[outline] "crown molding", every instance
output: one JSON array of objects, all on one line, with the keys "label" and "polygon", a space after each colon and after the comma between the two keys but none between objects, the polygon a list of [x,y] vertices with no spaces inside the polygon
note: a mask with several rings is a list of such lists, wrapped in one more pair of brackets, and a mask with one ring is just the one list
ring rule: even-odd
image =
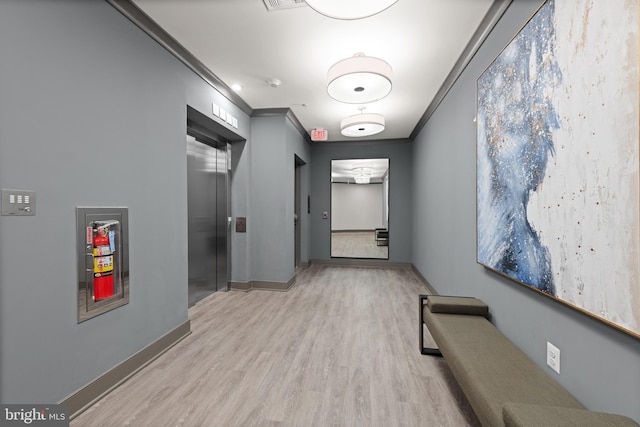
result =
[{"label": "crown molding", "polygon": [[248,115],[252,114],[253,110],[241,97],[221,80],[208,68],[139,8],[129,0],[105,0],[112,6],[153,39],[161,45],[190,69],[244,112]]},{"label": "crown molding", "polygon": [[413,141],[423,128],[471,61],[477,52],[497,23],[501,18],[513,0],[495,0],[454,66],[437,93],[410,135],[409,139]]}]

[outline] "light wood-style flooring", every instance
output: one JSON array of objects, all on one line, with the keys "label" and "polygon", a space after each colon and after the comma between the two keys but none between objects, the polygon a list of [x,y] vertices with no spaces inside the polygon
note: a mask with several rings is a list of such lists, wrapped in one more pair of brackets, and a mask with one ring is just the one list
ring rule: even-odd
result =
[{"label": "light wood-style flooring", "polygon": [[296,285],[287,292],[260,291],[216,293],[201,301],[189,311],[193,333],[71,422],[72,427],[109,426],[320,426],[475,426],[479,424],[443,359],[420,355],[418,347],[418,295],[428,291],[410,270],[323,266],[313,266],[298,273]]},{"label": "light wood-style flooring", "polygon": [[384,259],[388,259],[388,246],[378,246],[375,237],[375,231],[362,231],[360,232],[355,231],[351,232],[331,232],[331,257],[361,258]]}]

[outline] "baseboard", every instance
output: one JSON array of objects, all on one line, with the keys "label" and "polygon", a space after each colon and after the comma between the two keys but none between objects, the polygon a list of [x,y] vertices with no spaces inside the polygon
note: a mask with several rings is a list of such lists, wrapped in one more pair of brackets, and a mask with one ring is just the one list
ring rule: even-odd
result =
[{"label": "baseboard", "polygon": [[251,288],[251,282],[230,282],[230,289],[232,290],[245,291],[249,291]]},{"label": "baseboard", "polygon": [[288,291],[295,283],[295,275],[287,282],[281,282],[259,281],[251,281],[252,289],[268,290],[279,291]]},{"label": "baseboard", "polygon": [[130,357],[92,382],[82,388],[60,403],[66,405],[69,410],[70,419],[75,418],[108,393],[116,388],[154,360],[171,348],[191,333],[190,322],[188,319],[187,321],[172,331]]},{"label": "baseboard", "polygon": [[295,275],[287,282],[258,281],[244,282],[231,282],[231,290],[234,290],[248,292],[252,290],[261,290],[278,291],[285,292],[292,288],[295,283]]},{"label": "baseboard", "polygon": [[357,259],[339,258],[333,258],[331,259],[315,259],[311,261],[311,264],[316,265],[343,266],[359,267],[380,268],[402,269],[409,270],[413,267],[411,263],[391,262],[384,260]]},{"label": "baseboard", "polygon": [[352,233],[374,233],[376,229],[345,229],[343,230],[332,230],[331,233],[334,234],[347,233],[345,234]]},{"label": "baseboard", "polygon": [[415,266],[415,265],[411,264],[411,269],[418,278],[425,286],[429,291],[429,294],[434,295],[438,295],[438,294],[428,281],[422,274]]}]

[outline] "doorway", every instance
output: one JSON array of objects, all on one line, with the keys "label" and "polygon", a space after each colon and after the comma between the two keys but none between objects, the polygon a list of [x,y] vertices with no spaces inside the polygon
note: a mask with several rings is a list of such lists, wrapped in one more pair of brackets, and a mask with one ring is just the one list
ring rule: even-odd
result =
[{"label": "doorway", "polygon": [[294,264],[296,270],[301,264],[301,240],[302,232],[301,228],[302,212],[302,198],[301,191],[302,173],[302,168],[306,163],[296,155],[294,158],[294,202],[294,237],[295,235],[294,250],[295,255]]},{"label": "doorway", "polygon": [[214,139],[188,128],[186,148],[187,155],[188,241],[188,303],[190,308],[203,298],[215,292],[228,290],[228,253],[229,231],[228,220],[229,214],[228,143]]}]

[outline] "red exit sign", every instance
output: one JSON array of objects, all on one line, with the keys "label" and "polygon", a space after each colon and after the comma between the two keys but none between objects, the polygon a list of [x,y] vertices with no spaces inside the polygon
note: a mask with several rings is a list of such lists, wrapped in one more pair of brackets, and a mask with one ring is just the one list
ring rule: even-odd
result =
[{"label": "red exit sign", "polygon": [[314,141],[327,141],[328,139],[328,131],[325,129],[312,129],[311,132],[311,140]]}]

